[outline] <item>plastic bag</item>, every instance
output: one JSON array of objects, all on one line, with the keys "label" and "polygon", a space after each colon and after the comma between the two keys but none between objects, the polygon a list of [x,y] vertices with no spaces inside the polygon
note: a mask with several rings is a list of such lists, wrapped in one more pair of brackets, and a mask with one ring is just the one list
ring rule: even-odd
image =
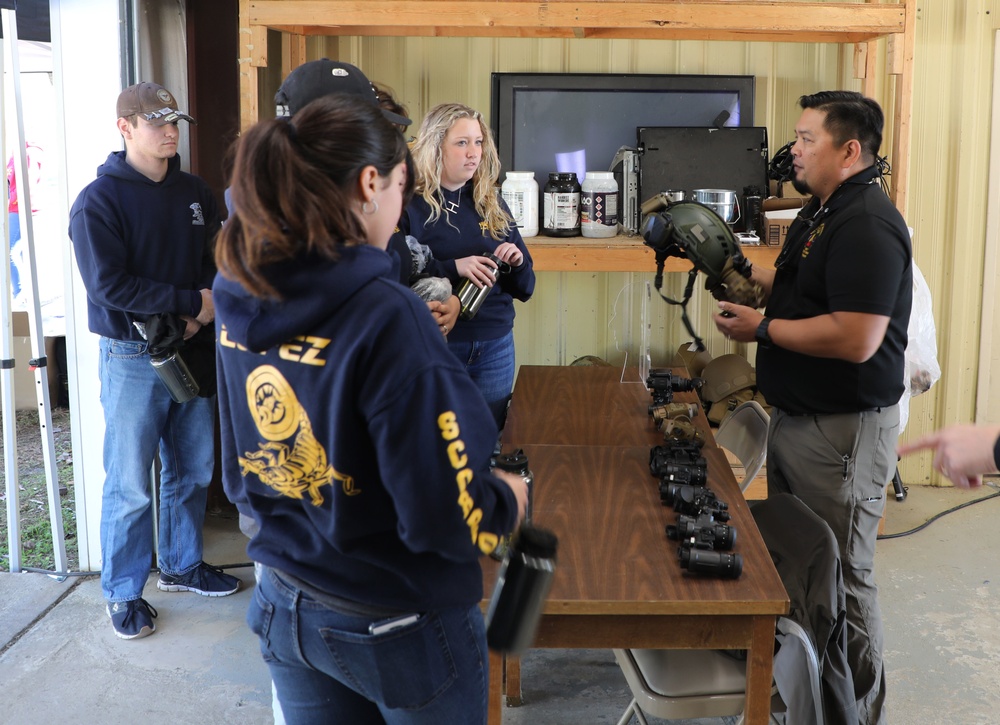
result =
[{"label": "plastic bag", "polygon": [[908,341],[904,356],[904,391],[900,403],[900,432],[904,431],[908,416],[909,402],[911,397],[926,392],[940,379],[941,371],[937,357],[936,330],[933,315],[931,293],[924,277],[914,262],[912,268],[913,285],[912,296],[912,305],[908,328]]}]

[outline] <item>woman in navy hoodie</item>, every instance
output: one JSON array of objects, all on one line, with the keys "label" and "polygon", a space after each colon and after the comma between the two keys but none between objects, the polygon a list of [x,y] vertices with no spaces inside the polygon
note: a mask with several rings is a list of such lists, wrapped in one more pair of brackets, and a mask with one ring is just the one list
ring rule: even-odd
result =
[{"label": "woman in navy hoodie", "polygon": [[452,357],[426,305],[392,277],[392,261],[385,248],[414,182],[404,139],[373,105],[348,95],[333,95],[312,102],[290,119],[263,121],[245,133],[238,144],[231,190],[233,213],[219,236],[215,287],[224,485],[231,501],[261,524],[247,551],[264,568],[247,619],[259,638],[287,723],[485,723],[487,664],[479,556],[493,551],[501,535],[511,531],[523,515],[527,493],[518,478],[489,473],[489,459],[498,433],[490,413],[462,366]]},{"label": "woman in navy hoodie", "polygon": [[[401,235],[410,235],[434,254],[426,271],[433,276],[449,277],[456,291],[464,277],[470,279],[477,287],[490,286],[491,290],[473,320],[460,320],[447,335],[449,349],[462,362],[482,392],[501,430],[503,426],[515,372],[513,322],[515,315],[513,300],[527,301],[533,293],[535,281],[531,257],[498,188],[500,163],[492,135],[480,113],[456,102],[434,106],[422,122],[412,151],[417,177],[415,194],[399,223]],[[491,254],[512,268],[501,274],[495,285],[492,270],[498,266],[484,254]]]}]

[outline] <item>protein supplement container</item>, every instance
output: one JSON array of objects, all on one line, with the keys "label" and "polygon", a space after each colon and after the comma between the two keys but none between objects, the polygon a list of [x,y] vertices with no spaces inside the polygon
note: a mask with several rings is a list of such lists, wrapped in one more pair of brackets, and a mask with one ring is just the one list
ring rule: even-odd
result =
[{"label": "protein supplement container", "polygon": [[537,235],[539,230],[538,221],[538,204],[539,192],[538,185],[534,178],[534,172],[524,172],[508,171],[501,188],[502,197],[509,207],[522,238],[533,237]]},{"label": "protein supplement container", "polygon": [[547,236],[560,237],[578,236],[580,232],[580,207],[581,187],[574,172],[562,173],[551,172],[544,188],[543,199],[543,231]]},{"label": "protein supplement container", "polygon": [[587,171],[583,182],[581,198],[581,232],[584,237],[593,238],[603,238],[612,237],[617,234],[618,216],[618,187],[613,172],[595,172]]}]

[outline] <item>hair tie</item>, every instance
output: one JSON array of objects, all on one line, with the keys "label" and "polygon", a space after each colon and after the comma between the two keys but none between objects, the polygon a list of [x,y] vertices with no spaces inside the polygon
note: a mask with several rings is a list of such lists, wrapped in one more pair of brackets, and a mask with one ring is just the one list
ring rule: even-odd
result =
[{"label": "hair tie", "polygon": [[297,142],[298,138],[297,131],[290,117],[286,121],[287,132],[290,141]]}]

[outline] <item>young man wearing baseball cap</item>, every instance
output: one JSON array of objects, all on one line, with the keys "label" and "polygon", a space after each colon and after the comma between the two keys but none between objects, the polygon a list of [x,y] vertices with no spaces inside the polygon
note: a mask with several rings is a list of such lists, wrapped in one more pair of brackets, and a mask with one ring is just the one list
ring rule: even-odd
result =
[{"label": "young man wearing baseball cap", "polygon": [[[187,340],[209,325],[204,334],[214,340],[211,287],[214,276],[213,240],[221,225],[217,205],[206,182],[181,170],[177,149],[179,120],[194,122],[165,87],[145,81],[124,89],[117,101],[117,124],[126,149],[111,153],[97,171],[97,178],[81,191],[72,208],[69,231],[87,293],[89,328],[100,337],[101,402],[105,415],[104,465],[105,469],[101,520],[102,589],[116,636],[127,640],[147,636],[155,630],[156,610],[142,597],[152,561],[153,512],[149,473],[158,452],[160,463],[158,538],[159,590],[170,592],[192,592],[213,598],[237,592],[241,581],[204,562],[202,533],[208,489],[214,470],[214,395],[176,402],[154,369],[142,326],[153,315],[173,315],[179,322],[177,336]],[[214,390],[214,381],[202,380],[203,393]]]}]

